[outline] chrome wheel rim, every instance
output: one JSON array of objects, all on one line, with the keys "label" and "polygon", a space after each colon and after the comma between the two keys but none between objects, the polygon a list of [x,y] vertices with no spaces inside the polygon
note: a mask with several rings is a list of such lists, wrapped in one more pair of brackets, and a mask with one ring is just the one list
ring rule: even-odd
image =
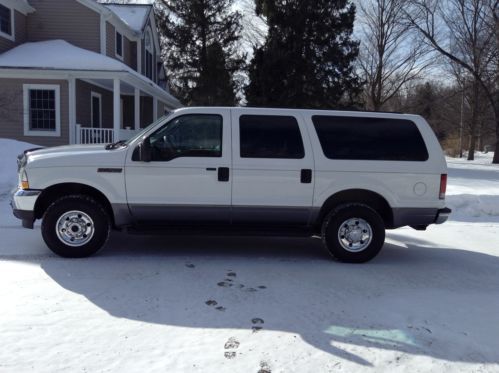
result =
[{"label": "chrome wheel rim", "polygon": [[350,252],[360,252],[366,249],[372,241],[373,233],[371,226],[367,221],[361,218],[350,218],[342,223],[338,231],[338,239],[341,246],[346,250]]},{"label": "chrome wheel rim", "polygon": [[64,213],[58,220],[56,224],[56,233],[58,238],[65,244],[72,247],[79,247],[84,245],[90,241],[93,237],[95,232],[95,228],[93,220],[91,219],[89,215],[81,211],[74,210]]}]

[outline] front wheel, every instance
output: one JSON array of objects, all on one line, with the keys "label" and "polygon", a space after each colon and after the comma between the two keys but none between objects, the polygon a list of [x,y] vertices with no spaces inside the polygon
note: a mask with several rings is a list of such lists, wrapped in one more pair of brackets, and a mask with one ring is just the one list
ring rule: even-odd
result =
[{"label": "front wheel", "polygon": [[55,253],[63,257],[72,258],[80,258],[89,256],[97,252],[106,242],[109,236],[111,226],[109,216],[101,205],[91,197],[83,195],[64,196],[52,203],[48,208],[43,217],[41,228],[43,238],[48,247]]},{"label": "front wheel", "polygon": [[366,262],[374,258],[380,251],[384,243],[385,237],[385,227],[384,222],[380,215],[372,208],[363,204],[349,204],[340,206],[331,212],[324,220],[322,228],[322,235],[323,241],[329,253],[336,259],[343,262],[356,263],[361,263]]}]

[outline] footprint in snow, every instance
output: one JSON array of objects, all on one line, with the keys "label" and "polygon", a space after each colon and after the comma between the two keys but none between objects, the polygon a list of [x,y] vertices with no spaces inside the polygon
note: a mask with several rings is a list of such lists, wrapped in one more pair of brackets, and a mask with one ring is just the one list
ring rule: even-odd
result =
[{"label": "footprint in snow", "polygon": [[195,265],[191,263],[188,263],[184,265],[187,266],[185,267],[192,269],[196,267]]},{"label": "footprint in snow", "polygon": [[262,330],[263,328],[264,320],[260,318],[253,318],[252,321],[252,325],[253,323],[252,329],[253,333],[256,333]]},{"label": "footprint in snow", "polygon": [[259,369],[258,373],[271,373],[271,371],[270,367],[268,363],[264,361],[260,362],[260,371]]},{"label": "footprint in snow", "polygon": [[209,307],[215,307],[216,310],[219,311],[223,312],[227,310],[226,309],[225,307],[221,306],[216,307],[218,304],[218,302],[214,300],[209,300],[204,303],[209,306],[211,306]]},{"label": "footprint in snow", "polygon": [[232,337],[227,340],[227,341],[224,346],[225,351],[223,356],[227,359],[233,359],[237,356],[237,352],[232,350],[236,350],[240,347],[240,343],[236,338]]}]

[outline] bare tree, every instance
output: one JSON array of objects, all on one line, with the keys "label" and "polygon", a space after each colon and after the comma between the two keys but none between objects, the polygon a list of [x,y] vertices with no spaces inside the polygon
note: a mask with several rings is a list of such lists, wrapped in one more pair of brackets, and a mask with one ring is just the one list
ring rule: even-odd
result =
[{"label": "bare tree", "polygon": [[404,9],[407,5],[407,0],[364,0],[359,3],[359,23],[362,35],[361,49],[359,57],[359,61],[366,83],[365,97],[368,108],[377,111],[383,109],[387,102],[392,98],[409,82],[418,78],[423,70],[429,65],[430,61],[427,48],[419,34],[415,32],[408,24],[402,21]]},{"label": "bare tree", "polygon": [[480,107],[479,102],[482,94],[486,97],[494,113],[496,128],[496,145],[493,163],[499,163],[499,92],[497,83],[499,62],[498,48],[498,10],[499,0],[448,0],[444,2],[437,0],[410,0],[411,6],[405,9],[404,14],[410,25],[416,29],[433,49],[445,57],[451,62],[461,67],[470,76],[472,88],[470,128],[471,132],[468,159],[473,161],[478,129]]}]

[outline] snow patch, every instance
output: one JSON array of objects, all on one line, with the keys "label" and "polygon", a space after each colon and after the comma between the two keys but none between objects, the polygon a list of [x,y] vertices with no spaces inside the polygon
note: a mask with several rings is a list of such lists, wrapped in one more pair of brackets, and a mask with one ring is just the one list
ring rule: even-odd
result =
[{"label": "snow patch", "polygon": [[476,153],[475,161],[468,161],[464,158],[453,158],[447,157],[448,169],[449,177],[446,201],[446,205],[453,210],[450,220],[464,221],[472,219],[474,221],[486,221],[495,220],[499,221],[499,187],[499,165],[492,164],[494,153]]},{"label": "snow patch", "polygon": [[148,16],[151,10],[151,5],[146,5],[142,4],[133,5],[130,3],[126,4],[103,4],[114,13],[126,24],[133,30],[137,32],[141,32],[145,24]]},{"label": "snow patch", "polygon": [[466,194],[462,195],[458,195],[448,196],[446,199],[447,206],[453,210],[452,219],[457,220],[464,217],[472,217],[477,218],[481,217],[494,216],[499,217],[499,196],[475,195]]}]

